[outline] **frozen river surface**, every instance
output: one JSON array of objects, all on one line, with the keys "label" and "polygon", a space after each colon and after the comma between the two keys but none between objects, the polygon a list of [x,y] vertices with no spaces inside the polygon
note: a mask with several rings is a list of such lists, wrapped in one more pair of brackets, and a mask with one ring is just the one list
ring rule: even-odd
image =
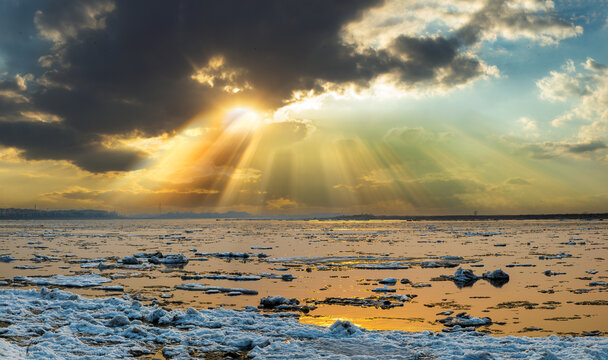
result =
[{"label": "frozen river surface", "polygon": [[221,308],[257,310],[264,314],[290,311],[298,314],[300,323],[330,326],[337,320],[346,320],[366,329],[415,331],[488,333],[496,336],[605,335],[608,330],[608,221],[544,221],[424,222],[382,221],[374,222],[155,220],[118,220],[114,221],[8,221],[0,223],[0,288],[61,288],[90,298],[129,295],[146,306],[154,306],[168,310]]}]

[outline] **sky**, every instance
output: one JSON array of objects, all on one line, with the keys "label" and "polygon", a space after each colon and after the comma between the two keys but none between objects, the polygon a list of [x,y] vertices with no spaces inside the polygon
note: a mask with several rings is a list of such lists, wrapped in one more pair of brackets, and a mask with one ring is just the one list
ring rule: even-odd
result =
[{"label": "sky", "polygon": [[608,0],[516,0],[274,1],[164,1],[146,0],[34,1],[0,0],[0,207],[115,210],[122,214],[166,212],[247,211],[254,214],[363,213],[408,215],[608,212]]}]

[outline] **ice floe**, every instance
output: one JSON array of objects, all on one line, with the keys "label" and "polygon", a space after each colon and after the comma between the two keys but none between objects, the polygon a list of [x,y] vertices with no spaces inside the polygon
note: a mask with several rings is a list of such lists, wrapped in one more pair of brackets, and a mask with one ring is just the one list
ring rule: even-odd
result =
[{"label": "ice floe", "polygon": [[402,359],[429,358],[441,360],[488,359],[502,360],[519,358],[524,359],[550,359],[571,360],[608,358],[608,339],[600,337],[503,337],[493,337],[469,329],[489,323],[487,319],[459,315],[443,322],[453,330],[449,333],[386,331],[367,331],[347,321],[339,320],[328,328],[297,323],[297,319],[279,314],[263,314],[252,311],[214,310],[198,310],[194,309],[166,311],[157,307],[145,306],[128,296],[120,298],[88,299],[68,292],[42,289],[38,290],[0,289],[0,316],[9,326],[0,329],[0,358],[25,359],[126,359],[162,351],[164,357],[178,359],[191,358],[202,352],[240,352],[253,359],[329,358],[334,359]]},{"label": "ice floe", "polygon": [[50,277],[30,277],[16,276],[12,279],[17,282],[23,282],[35,285],[50,285],[70,287],[89,287],[98,286],[111,280],[103,276],[96,274],[90,274],[88,275],[75,275],[71,276],[67,275],[57,275]]},{"label": "ice floe", "polygon": [[179,284],[175,286],[176,289],[193,291],[200,291],[208,293],[234,293],[231,295],[257,295],[258,291],[256,290],[240,288],[229,288],[214,286],[209,286],[201,284],[195,283],[186,283],[182,284]]}]

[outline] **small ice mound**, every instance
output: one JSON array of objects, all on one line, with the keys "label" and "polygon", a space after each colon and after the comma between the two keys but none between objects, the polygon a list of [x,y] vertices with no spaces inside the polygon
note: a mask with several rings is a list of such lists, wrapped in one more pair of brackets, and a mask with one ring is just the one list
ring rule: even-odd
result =
[{"label": "small ice mound", "polygon": [[291,281],[295,279],[295,277],[293,275],[289,274],[284,274],[282,275],[281,276],[281,280],[286,281]]},{"label": "small ice mound", "polygon": [[185,255],[181,254],[168,254],[164,256],[161,253],[161,256],[154,256],[149,258],[149,261],[154,264],[177,265],[184,265],[188,263],[188,260]]},{"label": "small ice mound", "polygon": [[475,275],[472,270],[468,269],[464,269],[461,267],[459,267],[451,278],[453,281],[458,282],[466,283],[473,282],[479,279],[479,276]]},{"label": "small ice mound", "polygon": [[280,311],[300,311],[306,313],[317,308],[315,306],[303,305],[298,305],[301,303],[295,298],[290,298],[290,299],[280,296],[268,296],[260,299],[260,304],[258,308],[267,310]]},{"label": "small ice mound", "polygon": [[396,279],[392,277],[389,277],[379,281],[380,284],[391,285],[395,285],[397,281]]},{"label": "small ice mound", "polygon": [[167,313],[168,312],[162,309],[156,309],[147,315],[146,315],[144,319],[148,322],[154,324],[158,324],[160,319],[164,317]]},{"label": "small ice mound", "polygon": [[481,276],[485,279],[496,280],[508,280],[510,276],[501,269],[499,269],[492,272],[488,271]]},{"label": "small ice mound", "polygon": [[497,270],[491,272],[489,271],[483,274],[482,278],[488,281],[492,285],[496,287],[501,287],[509,281],[509,275],[501,269],[497,269]]},{"label": "small ice mound", "polygon": [[121,260],[122,264],[129,265],[138,265],[142,263],[139,259],[133,256],[126,256]]},{"label": "small ice mound", "polygon": [[487,317],[482,318],[472,317],[464,312],[458,314],[455,316],[450,316],[443,319],[439,319],[438,321],[447,327],[452,327],[459,326],[464,328],[469,327],[476,327],[481,326],[488,325],[492,324],[492,320]]},{"label": "small ice mound", "polygon": [[362,332],[360,328],[348,321],[342,320],[337,320],[329,327],[329,332],[337,336],[350,336],[358,334]]},{"label": "small ice mound", "polygon": [[269,296],[267,297],[263,297],[260,301],[260,307],[265,308],[274,308],[280,305],[298,305],[299,301],[298,300],[294,298],[290,299],[280,296]]},{"label": "small ice mound", "polygon": [[108,327],[122,327],[130,325],[130,320],[124,315],[120,314],[115,316],[108,322]]}]

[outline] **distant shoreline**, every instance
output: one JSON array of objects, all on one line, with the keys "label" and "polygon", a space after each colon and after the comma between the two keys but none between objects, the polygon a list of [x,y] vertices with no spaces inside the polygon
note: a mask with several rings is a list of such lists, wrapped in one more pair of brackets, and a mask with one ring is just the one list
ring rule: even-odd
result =
[{"label": "distant shoreline", "polygon": [[590,214],[531,214],[509,215],[429,215],[409,216],[387,215],[347,215],[323,219],[321,220],[352,221],[388,220],[423,221],[480,221],[503,220],[601,220],[608,219],[608,213],[592,213]]},{"label": "distant shoreline", "polygon": [[608,213],[556,214],[530,214],[508,215],[493,214],[485,215],[379,215],[367,214],[349,215],[327,214],[281,215],[255,215],[244,212],[234,212],[218,213],[214,212],[202,213],[196,213],[186,212],[182,213],[146,214],[124,216],[117,213],[100,210],[48,210],[5,208],[0,208],[0,220],[117,220],[121,219],[130,220],[163,220],[196,219],[241,220],[307,220],[330,221],[366,221],[381,220],[420,221],[481,221],[504,220],[601,220],[608,219]]}]

